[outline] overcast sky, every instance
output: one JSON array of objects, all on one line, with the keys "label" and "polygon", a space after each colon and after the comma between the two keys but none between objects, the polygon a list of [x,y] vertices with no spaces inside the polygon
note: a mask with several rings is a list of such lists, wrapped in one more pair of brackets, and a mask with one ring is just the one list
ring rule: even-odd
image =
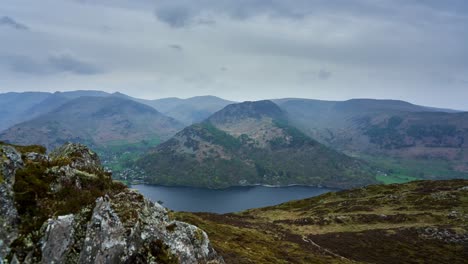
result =
[{"label": "overcast sky", "polygon": [[378,98],[401,99],[420,104],[468,110],[468,1],[462,0],[40,0],[0,0],[0,92],[19,91],[46,91],[86,89],[122,92],[137,97],[152,99],[172,96],[185,97],[208,94],[239,101],[270,98],[293,97],[338,100],[353,98]]}]

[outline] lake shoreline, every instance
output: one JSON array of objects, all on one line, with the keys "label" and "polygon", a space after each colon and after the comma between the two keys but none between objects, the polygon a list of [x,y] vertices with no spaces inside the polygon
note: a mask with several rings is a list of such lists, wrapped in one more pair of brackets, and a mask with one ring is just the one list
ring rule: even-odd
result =
[{"label": "lake shoreline", "polygon": [[199,189],[216,190],[227,190],[232,188],[251,187],[256,187],[277,188],[300,187],[306,187],[324,189],[330,189],[338,191],[345,190],[347,190],[345,188],[329,187],[330,186],[316,185],[296,184],[280,185],[258,184],[235,185],[223,188],[218,188],[200,187],[196,186],[174,185],[168,185],[154,184],[142,182],[137,182],[139,183],[129,183],[129,187],[141,185],[154,186],[160,187],[177,188],[195,188]]},{"label": "lake shoreline", "polygon": [[196,212],[227,213],[238,212],[250,209],[272,206],[294,200],[310,198],[330,192],[335,192],[341,190],[321,187],[298,185],[279,186],[265,185],[260,184],[254,185],[235,186],[224,189],[213,189],[194,187],[168,186],[141,184],[130,187],[142,193],[147,198],[155,202],[160,202],[167,208],[176,211]]}]

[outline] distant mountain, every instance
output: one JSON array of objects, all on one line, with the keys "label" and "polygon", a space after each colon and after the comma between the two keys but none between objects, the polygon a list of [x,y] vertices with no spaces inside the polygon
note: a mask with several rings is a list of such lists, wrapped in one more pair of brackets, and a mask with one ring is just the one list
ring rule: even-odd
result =
[{"label": "distant mountain", "polygon": [[425,179],[464,178],[468,177],[468,113],[451,110],[433,108],[415,105],[403,101],[385,100],[358,99],[340,102],[298,99],[282,99],[275,102],[286,111],[291,122],[308,135],[331,147],[349,154],[358,156],[367,160],[384,169],[388,177],[382,177],[382,181],[403,181],[411,179]]},{"label": "distant mountain", "polygon": [[229,105],[217,112],[201,123],[192,125],[177,133],[174,137],[158,146],[154,150],[139,161],[138,165],[146,171],[147,181],[155,184],[201,186],[215,188],[219,188],[237,185],[260,184],[285,185],[291,184],[322,185],[333,187],[345,187],[365,185],[374,182],[374,178],[369,167],[364,163],[328,148],[307,136],[288,124],[286,113],[271,101],[258,101]]},{"label": "distant mountain", "polygon": [[112,95],[108,93],[103,91],[95,90],[76,90],[76,91],[56,92],[56,93],[60,94],[65,97],[72,99],[74,99],[85,96],[98,97],[106,97],[110,95]]},{"label": "distant mountain", "polygon": [[45,114],[72,100],[70,97],[67,97],[63,94],[58,92],[52,94],[43,100],[34,105],[22,113],[25,117],[26,121],[34,118],[43,114]]},{"label": "distant mountain", "polygon": [[162,113],[184,123],[186,125],[190,125],[202,121],[217,111],[234,102],[213,96],[198,96],[186,99],[174,98],[167,98],[152,100],[136,99],[140,102],[149,105]]},{"label": "distant mountain", "polygon": [[[97,147],[115,144],[115,145],[139,142],[143,140],[164,140],[175,134],[182,126],[179,122],[167,117],[150,107],[133,101],[116,97],[80,97],[71,100],[49,112],[30,120],[16,125],[0,133],[0,140],[20,144],[40,144],[53,149],[67,141],[84,143]],[[64,98],[54,94],[55,99],[59,101]]]},{"label": "distant mountain", "polygon": [[0,131],[1,131],[21,122],[27,121],[50,111],[71,99],[75,99],[82,96],[109,96],[108,93],[100,91],[89,91],[84,90],[80,91],[60,92],[53,93],[41,92],[6,93],[0,94]]},{"label": "distant mountain", "polygon": [[10,92],[12,93],[6,93],[0,94],[0,131],[26,119],[28,117],[24,113],[33,106],[49,97],[51,95],[48,93],[36,92],[16,93]]}]

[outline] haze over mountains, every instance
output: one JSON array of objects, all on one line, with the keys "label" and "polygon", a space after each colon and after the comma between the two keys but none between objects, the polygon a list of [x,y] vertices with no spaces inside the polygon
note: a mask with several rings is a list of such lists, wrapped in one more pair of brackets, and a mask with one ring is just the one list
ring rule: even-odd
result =
[{"label": "haze over mountains", "polygon": [[[167,98],[152,100],[134,98],[120,93],[111,94],[99,91],[74,91],[59,93],[0,93],[0,140],[18,144],[40,144],[52,148],[68,141],[83,143],[94,146],[103,158],[106,165],[118,171],[139,164],[145,171],[149,181],[154,183],[177,184],[190,184],[204,186],[226,186],[251,183],[278,184],[325,184],[332,186],[347,185],[347,180],[353,179],[357,172],[361,176],[355,183],[360,186],[375,181],[367,176],[371,166],[378,181],[386,182],[403,182],[416,179],[468,178],[468,155],[466,139],[468,135],[468,113],[452,110],[427,107],[394,100],[355,99],[346,101],[325,101],[308,99],[290,98],[239,104],[213,96],[202,96],[185,99]],[[186,169],[184,176],[173,166],[166,165],[175,163]],[[335,164],[337,160],[341,160],[340,167]],[[353,168],[346,173],[342,172],[347,168]],[[196,172],[189,177],[188,172]],[[351,176],[344,180],[343,175]],[[319,178],[311,179],[320,174]]]}]

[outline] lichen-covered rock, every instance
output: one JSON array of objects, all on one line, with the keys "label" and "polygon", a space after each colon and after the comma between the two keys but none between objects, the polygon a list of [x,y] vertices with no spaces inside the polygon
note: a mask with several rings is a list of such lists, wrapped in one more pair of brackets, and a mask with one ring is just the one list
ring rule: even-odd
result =
[{"label": "lichen-covered rock", "polygon": [[56,149],[49,155],[52,160],[61,161],[59,160],[69,161],[71,167],[76,169],[93,173],[96,170],[102,170],[101,162],[98,155],[86,146],[81,144],[68,143]]},{"label": "lichen-covered rock", "polygon": [[[42,263],[62,263],[67,260],[72,262],[81,263],[132,263],[140,261],[144,263],[224,263],[212,248],[205,232],[195,226],[182,222],[170,220],[166,209],[158,204],[153,203],[143,198],[138,192],[127,190],[118,194],[113,198],[107,196],[98,198],[90,219],[85,226],[75,225],[76,220],[74,215],[60,216],[56,219],[49,219],[43,229],[44,234],[41,240]],[[74,235],[81,232],[85,233],[79,256],[74,255],[70,248],[73,243],[79,240]]]},{"label": "lichen-covered rock", "polygon": [[[0,145],[1,155],[0,166],[2,179],[0,186],[1,195],[0,206],[0,223],[2,227],[0,231],[0,264],[4,262],[17,263],[206,263],[224,263],[211,246],[207,234],[195,226],[185,223],[171,220],[165,208],[146,199],[139,193],[112,181],[110,174],[103,169],[97,155],[85,146],[74,144],[67,144],[53,152],[50,157],[35,153],[20,153],[12,146]],[[15,175],[17,182],[15,186]]]},{"label": "lichen-covered rock", "polygon": [[25,157],[27,159],[25,160],[36,162],[47,162],[49,161],[49,157],[46,155],[39,153],[33,152],[29,152],[31,153],[27,153]]},{"label": "lichen-covered rock", "polygon": [[44,236],[41,241],[42,263],[64,263],[67,255],[70,251],[70,247],[74,241],[74,230],[73,226],[74,222],[74,215],[70,214],[71,215],[60,216],[56,219],[49,219],[45,225]]},{"label": "lichen-covered rock", "polygon": [[125,253],[126,246],[125,235],[125,230],[121,221],[110,205],[108,196],[98,198],[91,218],[87,226],[85,241],[80,255],[79,262],[82,263],[122,263],[123,257]]},{"label": "lichen-covered rock", "polygon": [[2,145],[4,146],[0,146],[0,175],[1,179],[0,184],[0,262],[1,264],[5,256],[9,254],[10,250],[10,244],[18,237],[18,221],[19,221],[17,209],[14,205],[14,199],[13,187],[15,180],[15,172],[24,165],[21,155],[14,147]]}]

